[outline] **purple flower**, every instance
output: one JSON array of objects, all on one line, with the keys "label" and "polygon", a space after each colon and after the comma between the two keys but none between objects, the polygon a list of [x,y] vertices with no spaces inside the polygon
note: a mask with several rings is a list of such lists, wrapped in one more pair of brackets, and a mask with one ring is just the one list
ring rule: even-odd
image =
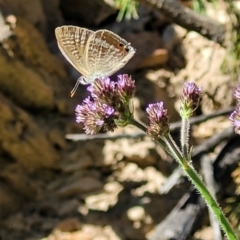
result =
[{"label": "purple flower", "polygon": [[91,97],[88,98],[83,101],[83,104],[77,106],[76,111],[76,122],[83,123],[86,134],[93,134],[97,133],[101,130],[109,131],[113,131],[117,126],[125,126],[131,122],[129,121],[132,117],[133,112],[130,108],[130,100],[133,96],[135,91],[135,87],[134,82],[128,75],[118,75],[118,82],[111,81],[109,78],[96,79],[92,85],[88,87],[88,91],[91,93]]},{"label": "purple flower", "polygon": [[164,137],[165,136],[169,134],[169,117],[167,113],[167,109],[164,108],[163,103],[164,102],[160,102],[153,104],[149,104],[148,108],[146,110],[148,117],[150,122],[147,130],[148,134],[154,138]]},{"label": "purple flower", "polygon": [[229,118],[235,128],[235,132],[238,134],[240,134],[240,105],[239,103],[236,107],[235,111],[233,111]]},{"label": "purple flower", "polygon": [[239,102],[240,102],[240,83],[235,89],[233,95],[235,99]]},{"label": "purple flower", "polygon": [[122,74],[124,75],[118,75],[118,80],[116,84],[117,92],[119,96],[120,96],[123,101],[127,101],[132,98],[134,97],[136,89],[135,85],[135,81],[130,78],[127,74]]},{"label": "purple flower", "polygon": [[199,106],[202,95],[202,90],[197,84],[192,82],[193,83],[184,83],[183,92],[181,98],[180,96],[181,102],[181,106],[180,113],[182,117],[187,118],[191,117],[193,113],[196,109]]},{"label": "purple flower", "polygon": [[86,134],[95,134],[102,130],[108,131],[112,131],[117,127],[115,123],[114,124],[114,119],[118,117],[116,115],[114,109],[106,104],[103,104],[98,101],[97,102],[93,101],[89,98],[88,98],[84,100],[82,105],[78,105],[76,108],[76,121],[79,123],[83,123]]},{"label": "purple flower", "polygon": [[97,79],[93,82],[95,83],[91,85],[86,89],[90,92],[93,99],[97,99],[99,101],[110,104],[115,102],[117,97],[115,82],[111,81],[110,78],[106,78],[108,77],[101,79]]}]

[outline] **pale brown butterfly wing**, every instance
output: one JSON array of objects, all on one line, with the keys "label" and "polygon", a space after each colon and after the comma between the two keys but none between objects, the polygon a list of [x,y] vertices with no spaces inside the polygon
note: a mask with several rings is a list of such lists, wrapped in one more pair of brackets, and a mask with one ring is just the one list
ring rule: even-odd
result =
[{"label": "pale brown butterfly wing", "polygon": [[94,32],[85,28],[83,28],[72,26],[60,26],[62,27],[58,27],[55,29],[55,33],[57,40],[57,41],[59,48],[64,56],[72,65],[75,68],[83,75],[87,78],[89,76],[89,72],[87,67],[86,60],[84,57],[84,54],[86,51],[87,42],[90,36],[94,34]]},{"label": "pale brown butterfly wing", "polygon": [[101,77],[109,76],[115,73],[121,68],[132,58],[136,51],[128,42],[112,32],[107,30],[100,30],[91,35],[90,34],[84,54],[86,59],[87,68],[91,74],[90,78],[94,82],[94,78]]}]

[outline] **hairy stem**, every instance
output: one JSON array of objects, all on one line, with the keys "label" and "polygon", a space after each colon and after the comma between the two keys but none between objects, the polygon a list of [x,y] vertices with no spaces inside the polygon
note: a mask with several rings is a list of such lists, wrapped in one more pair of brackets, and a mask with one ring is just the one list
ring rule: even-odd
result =
[{"label": "hairy stem", "polygon": [[184,157],[189,160],[189,136],[190,126],[189,119],[187,119],[183,117],[182,117],[181,134],[181,146],[182,152]]}]

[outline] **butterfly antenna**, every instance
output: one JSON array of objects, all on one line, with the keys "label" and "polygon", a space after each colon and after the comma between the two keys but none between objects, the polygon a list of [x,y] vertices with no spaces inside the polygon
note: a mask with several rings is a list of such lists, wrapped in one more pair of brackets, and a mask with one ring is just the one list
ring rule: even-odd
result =
[{"label": "butterfly antenna", "polygon": [[70,97],[73,97],[78,87],[81,82],[81,78],[79,78],[76,83],[74,87],[71,91],[70,95],[72,96]]}]

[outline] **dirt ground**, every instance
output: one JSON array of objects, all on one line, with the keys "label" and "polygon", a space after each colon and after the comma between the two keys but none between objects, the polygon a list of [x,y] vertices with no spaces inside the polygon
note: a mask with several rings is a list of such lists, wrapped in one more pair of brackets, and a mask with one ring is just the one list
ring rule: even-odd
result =
[{"label": "dirt ground", "polygon": [[[2,81],[0,79],[2,117],[0,131],[0,162],[1,166],[0,175],[0,240],[139,240],[150,239],[157,225],[166,218],[183,195],[188,192],[191,184],[188,180],[182,177],[167,194],[159,194],[160,190],[178,165],[161,147],[156,145],[150,138],[144,136],[132,137],[141,131],[132,126],[117,130],[103,139],[72,141],[65,138],[66,134],[83,134],[82,126],[76,123],[74,109],[88,94],[85,86],[80,86],[74,97],[70,98],[69,93],[79,75],[67,62],[58,50],[53,28],[65,24],[69,24],[87,27],[92,29],[107,28],[127,39],[137,50],[136,56],[119,72],[130,74],[136,81],[137,92],[133,102],[137,119],[143,122],[147,121],[145,110],[149,103],[163,101],[171,116],[171,123],[180,121],[179,110],[179,100],[184,82],[196,82],[204,91],[201,106],[196,112],[196,116],[212,113],[227,108],[233,104],[232,92],[237,83],[229,65],[223,69],[223,63],[231,59],[227,48],[205,38],[196,32],[190,31],[168,21],[166,17],[143,6],[139,7],[139,19],[119,23],[114,20],[116,16],[115,10],[108,5],[98,5],[100,10],[92,17],[92,11],[84,11],[77,5],[72,8],[65,6],[63,1],[49,1],[48,6],[44,1],[36,0],[29,3],[25,0],[23,5],[5,0],[1,11],[11,24],[13,33],[7,40],[2,41],[0,57]],[[224,115],[193,126],[191,130],[191,143],[194,148],[216,134],[231,126],[228,116]],[[196,225],[191,239],[200,240],[209,240],[213,239],[207,211],[205,209],[203,216]],[[209,8],[207,15],[222,23],[228,23],[228,16],[220,5],[216,9]],[[68,16],[73,12],[80,14],[80,18]],[[173,137],[179,143],[179,134],[175,133]],[[209,153],[214,158],[218,148]],[[228,194],[234,194],[234,186]],[[11,13],[5,14],[6,8]],[[224,196],[220,203],[225,203]]]}]

